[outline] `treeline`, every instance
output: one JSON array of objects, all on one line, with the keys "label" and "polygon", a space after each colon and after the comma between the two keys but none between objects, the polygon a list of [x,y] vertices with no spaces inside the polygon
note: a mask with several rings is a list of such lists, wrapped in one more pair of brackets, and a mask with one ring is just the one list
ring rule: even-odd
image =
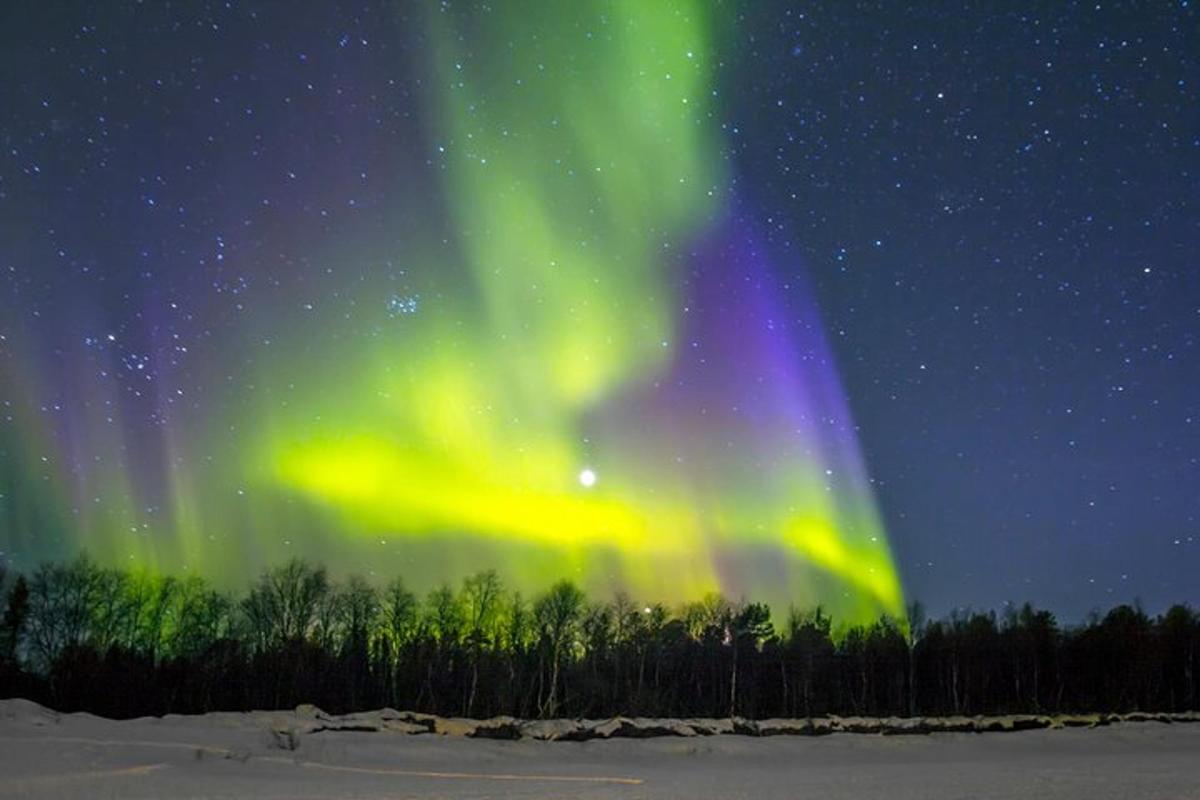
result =
[{"label": "treeline", "polygon": [[200,577],[159,577],[102,567],[83,557],[69,564],[46,564],[29,576],[0,577],[5,607],[0,627],[0,696],[25,696],[62,710],[84,710],[108,716],[283,708],[310,702],[335,713],[391,706],[449,716],[604,717],[619,715],[694,717],[801,717],[827,714],[892,716],[968,714],[1195,710],[1199,691],[1200,615],[1182,604],[1155,618],[1124,604],[1082,626],[1062,628],[1051,613],[1025,606],[1002,613],[963,613],[928,622],[915,607],[906,621],[887,618],[834,633],[833,620],[820,610],[792,610],[778,630],[766,605],[710,597],[675,609],[637,604],[621,594],[609,601],[592,600],[567,581],[530,600],[505,588],[495,571],[483,572],[419,598],[399,578],[379,588],[357,577],[333,582],[325,570],[298,560],[266,571],[239,597],[217,591]]}]

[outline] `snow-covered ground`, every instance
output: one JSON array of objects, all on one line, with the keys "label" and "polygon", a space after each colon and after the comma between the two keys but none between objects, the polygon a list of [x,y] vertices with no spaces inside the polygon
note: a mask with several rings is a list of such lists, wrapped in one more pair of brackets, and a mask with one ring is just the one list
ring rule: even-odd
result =
[{"label": "snow-covered ground", "polygon": [[330,720],[313,711],[234,713],[111,721],[84,714],[59,715],[22,700],[0,701],[0,797],[41,798],[552,798],[889,798],[1200,798],[1200,725],[1133,722],[1094,728],[1043,729],[1004,734],[941,733],[928,736],[833,735],[752,737],[736,735],[597,740],[581,742],[481,739],[413,732],[412,723],[377,713],[354,720]]}]

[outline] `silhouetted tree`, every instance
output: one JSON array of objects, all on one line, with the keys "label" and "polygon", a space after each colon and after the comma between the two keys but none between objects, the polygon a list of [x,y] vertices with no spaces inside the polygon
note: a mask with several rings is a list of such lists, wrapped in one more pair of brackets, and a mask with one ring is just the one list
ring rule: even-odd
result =
[{"label": "silhouetted tree", "polygon": [[64,565],[44,564],[34,573],[29,586],[28,640],[32,662],[35,669],[48,673],[66,648],[85,644],[95,619],[97,569],[84,555],[72,562]]},{"label": "silhouetted tree", "polygon": [[462,712],[469,717],[474,711],[478,685],[480,661],[485,648],[490,648],[495,638],[497,620],[503,588],[498,575],[494,570],[487,570],[465,579],[462,592],[462,603],[466,617],[466,641],[470,657],[471,670],[470,689]]},{"label": "silhouetted tree", "polygon": [[541,675],[544,667],[539,666],[539,691],[538,714],[543,717],[550,717],[558,712],[560,700],[559,695],[560,675],[564,660],[571,655],[585,598],[579,588],[568,580],[556,584],[534,604],[533,615],[539,638],[539,651],[549,662],[549,676],[548,687],[541,683]]},{"label": "silhouetted tree", "polygon": [[1196,709],[1200,678],[1197,674],[1197,661],[1200,656],[1200,615],[1186,606],[1176,605],[1170,608],[1158,622],[1162,645],[1162,667],[1167,706],[1173,710]]},{"label": "silhouetted tree", "polygon": [[291,706],[308,701],[337,712],[389,705],[436,713],[539,715],[815,716],[830,713],[879,715],[1196,709],[1200,696],[1200,615],[1182,604],[1153,619],[1136,605],[1118,606],[1078,626],[1062,629],[1052,614],[1025,604],[996,613],[955,611],[945,619],[926,620],[918,605],[902,620],[884,616],[872,623],[837,628],[823,609],[791,609],[778,635],[766,605],[710,595],[672,610],[660,604],[642,605],[620,593],[610,601],[591,601],[571,582],[560,582],[528,603],[519,593],[506,594],[498,575],[490,570],[466,578],[457,592],[445,585],[431,591],[421,603],[398,577],[380,589],[357,576],[332,582],[324,569],[296,560],[265,570],[237,597],[219,592],[197,575],[179,579],[104,567],[82,557],[65,564],[49,564],[0,584],[0,696],[23,695],[63,708],[118,716]]},{"label": "silhouetted tree", "polygon": [[756,653],[763,643],[774,636],[769,607],[761,603],[749,603],[738,607],[732,607],[727,610],[725,619],[726,633],[724,641],[731,649],[731,663],[729,697],[729,717],[737,716],[738,692],[739,662],[747,656]]},{"label": "silhouetted tree", "polygon": [[[29,588],[24,576],[18,576],[12,587],[7,593],[3,617],[0,623],[0,663],[10,668],[17,663],[17,646],[23,635],[29,607]],[[4,582],[0,578],[0,587]]]}]

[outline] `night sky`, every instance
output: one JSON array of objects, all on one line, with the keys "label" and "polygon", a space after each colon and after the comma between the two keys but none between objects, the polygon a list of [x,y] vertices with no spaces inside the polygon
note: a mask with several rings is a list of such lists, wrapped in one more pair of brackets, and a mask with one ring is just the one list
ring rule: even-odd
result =
[{"label": "night sky", "polygon": [[0,548],[20,568],[85,549],[106,560],[240,577],[288,555],[306,555],[344,569],[451,579],[492,562],[521,586],[575,573],[586,583],[678,598],[706,590],[825,603],[851,617],[920,599],[933,613],[1031,600],[1072,620],[1121,601],[1200,603],[1200,208],[1200,14],[1187,2],[929,6],[883,3],[647,4],[631,1],[531,8],[519,3],[5,3],[0,18]]}]

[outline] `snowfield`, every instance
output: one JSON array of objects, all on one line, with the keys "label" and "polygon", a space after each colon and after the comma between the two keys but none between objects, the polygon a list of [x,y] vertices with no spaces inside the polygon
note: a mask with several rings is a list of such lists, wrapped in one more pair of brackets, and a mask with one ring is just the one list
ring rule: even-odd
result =
[{"label": "snowfield", "polygon": [[[483,721],[444,719],[387,710],[335,718],[308,706],[289,712],[222,713],[115,721],[84,714],[58,714],[24,700],[0,700],[0,797],[27,798],[534,798],[914,798],[1200,798],[1200,724],[1183,724],[1197,716],[1110,718],[1101,717],[908,720],[833,719],[823,720],[630,720],[521,722],[505,718]],[[1014,731],[1010,733],[939,732],[928,735],[878,735],[978,729]]]}]

